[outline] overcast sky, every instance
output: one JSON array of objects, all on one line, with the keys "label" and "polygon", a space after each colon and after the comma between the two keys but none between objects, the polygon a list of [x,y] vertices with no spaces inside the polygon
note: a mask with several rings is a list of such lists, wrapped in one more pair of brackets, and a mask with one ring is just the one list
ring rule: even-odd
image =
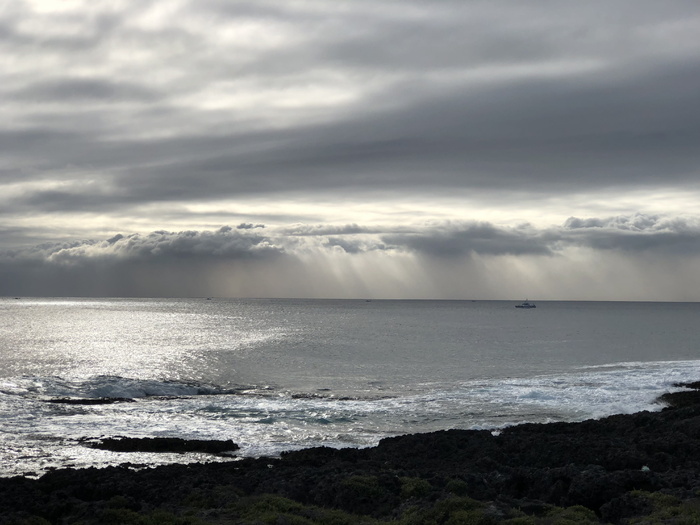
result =
[{"label": "overcast sky", "polygon": [[700,301],[700,4],[695,0],[506,1],[332,0],[0,0],[0,295],[185,296],[648,300]]}]

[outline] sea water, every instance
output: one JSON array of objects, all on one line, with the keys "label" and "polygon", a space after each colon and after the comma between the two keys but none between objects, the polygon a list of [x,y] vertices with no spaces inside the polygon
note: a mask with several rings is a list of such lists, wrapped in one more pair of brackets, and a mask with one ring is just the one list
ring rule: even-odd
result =
[{"label": "sea water", "polygon": [[[385,436],[453,428],[493,430],[524,422],[574,421],[659,408],[658,395],[678,389],[677,383],[700,379],[699,303],[538,302],[535,310],[516,309],[511,301],[417,301],[307,300],[2,298],[0,308],[0,476],[40,474],[53,468],[223,460],[202,455],[119,453],[87,448],[85,439],[120,436],[231,439],[240,445],[239,456],[275,456],[284,451],[314,446],[361,447],[374,445]],[[121,398],[133,400],[107,404],[71,404],[51,402],[58,399],[87,400],[95,398]]]}]

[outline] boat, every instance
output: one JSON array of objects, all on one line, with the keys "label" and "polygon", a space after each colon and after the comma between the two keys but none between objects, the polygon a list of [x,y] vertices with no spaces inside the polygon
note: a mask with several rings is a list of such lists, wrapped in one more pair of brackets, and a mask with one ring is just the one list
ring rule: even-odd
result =
[{"label": "boat", "polygon": [[517,308],[521,308],[526,309],[536,308],[536,305],[527,300],[522,303],[514,306]]}]

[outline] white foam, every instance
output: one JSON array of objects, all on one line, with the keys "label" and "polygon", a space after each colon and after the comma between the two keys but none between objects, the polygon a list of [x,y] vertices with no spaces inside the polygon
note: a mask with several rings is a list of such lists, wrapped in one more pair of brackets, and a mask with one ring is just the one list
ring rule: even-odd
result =
[{"label": "white foam", "polygon": [[594,418],[619,413],[630,413],[646,410],[657,410],[661,408],[657,401],[662,393],[681,389],[676,384],[696,380],[700,375],[700,361],[674,361],[616,363],[597,367],[588,367],[577,372],[558,375],[547,375],[530,378],[506,379],[496,382],[482,382],[464,383],[461,394],[468,396],[472,395],[481,402],[490,405],[489,412],[498,412],[501,405],[504,409],[513,403],[523,413],[531,408],[541,412],[549,411],[560,414],[567,419]]}]

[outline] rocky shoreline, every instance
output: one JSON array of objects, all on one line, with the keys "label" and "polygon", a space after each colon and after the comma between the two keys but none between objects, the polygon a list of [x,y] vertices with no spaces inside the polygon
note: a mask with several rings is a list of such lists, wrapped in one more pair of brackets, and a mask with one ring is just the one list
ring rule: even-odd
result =
[{"label": "rocky shoreline", "polygon": [[[669,406],[658,412],[644,412],[576,423],[527,424],[509,428],[496,435],[486,431],[451,430],[383,439],[377,447],[362,449],[315,448],[283,454],[280,458],[245,459],[222,463],[160,466],[138,470],[127,465],[98,469],[62,469],[34,480],[20,477],[0,479],[0,524],[82,523],[185,524],[262,523],[294,524],[351,523],[439,524],[478,523],[544,524],[564,523],[700,523],[700,383],[692,383],[687,391],[664,395],[660,401]],[[138,447],[169,445],[129,441],[120,444],[110,440],[109,445]],[[232,450],[233,442],[214,444],[211,451]],[[201,443],[185,444],[172,440],[169,444],[188,448],[207,446]]]}]

